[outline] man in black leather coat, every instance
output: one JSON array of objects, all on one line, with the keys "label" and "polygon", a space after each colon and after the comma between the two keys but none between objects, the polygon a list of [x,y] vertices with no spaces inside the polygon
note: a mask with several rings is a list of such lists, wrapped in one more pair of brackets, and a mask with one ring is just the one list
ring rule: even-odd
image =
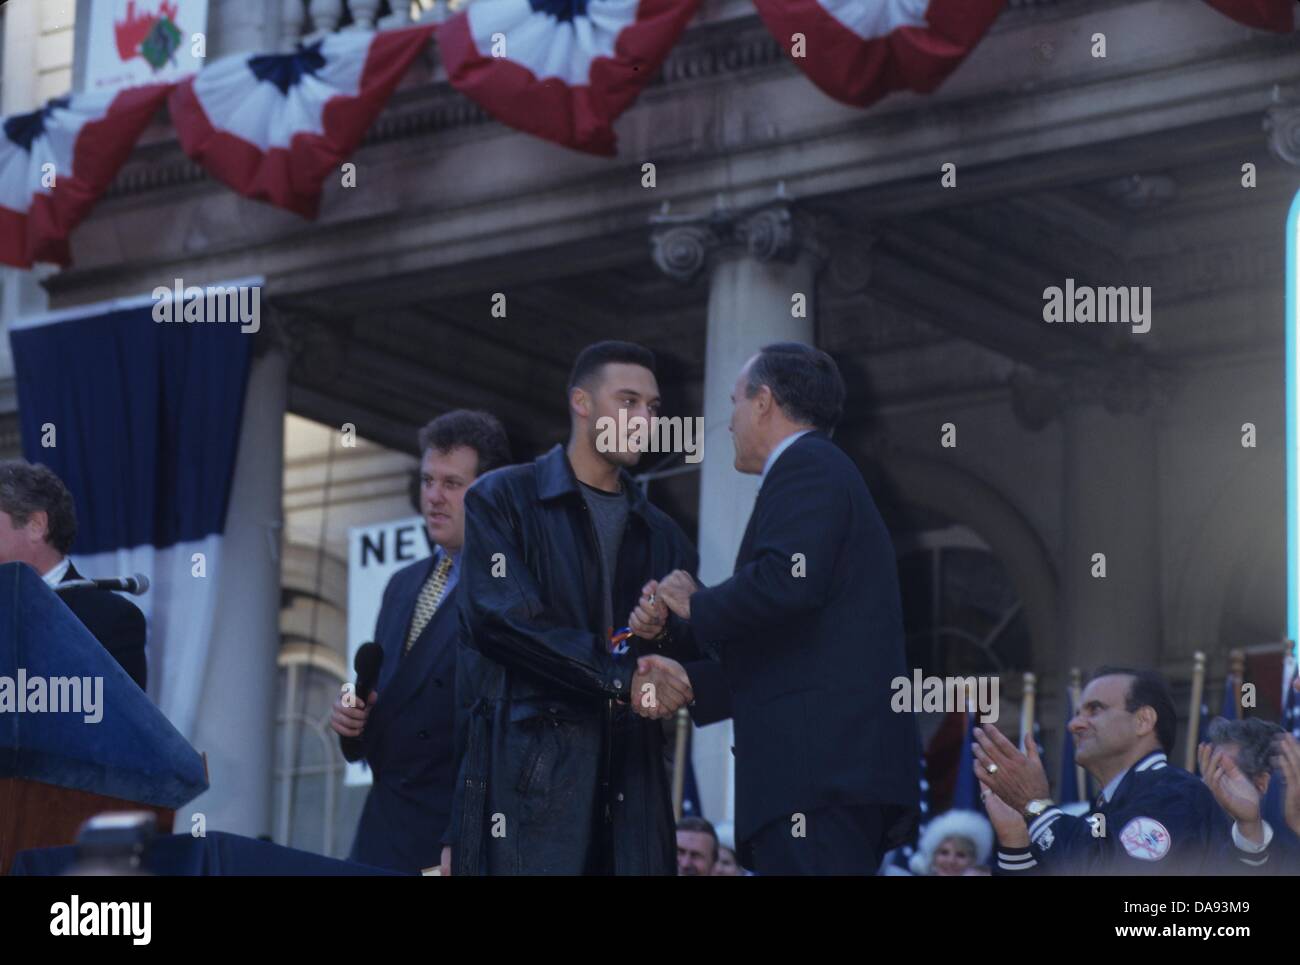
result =
[{"label": "man in black leather coat", "polygon": [[698,557],[679,527],[645,498],[626,471],[641,458],[623,438],[612,449],[602,431],[623,407],[629,418],[657,415],[659,396],[652,353],[630,343],[602,342],[584,349],[575,364],[568,391],[571,438],[529,464],[500,469],[479,479],[465,495],[466,537],[460,601],[461,647],[457,678],[460,773],[451,823],[454,874],[674,874],[675,844],[661,721],[692,700],[688,677],[678,661],[699,657],[692,647],[675,647],[672,623],[654,641],[631,637],[626,654],[611,644],[611,634],[626,624],[646,582],[677,567],[695,572]]}]

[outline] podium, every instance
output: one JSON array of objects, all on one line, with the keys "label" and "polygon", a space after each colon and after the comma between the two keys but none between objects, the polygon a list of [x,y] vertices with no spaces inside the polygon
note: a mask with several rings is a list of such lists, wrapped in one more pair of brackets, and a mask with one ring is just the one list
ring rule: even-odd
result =
[{"label": "podium", "polygon": [[22,563],[0,564],[0,874],[7,874],[17,851],[72,844],[83,821],[104,811],[151,810],[158,814],[160,831],[170,831],[175,811],[208,788],[203,759],[32,568]]}]

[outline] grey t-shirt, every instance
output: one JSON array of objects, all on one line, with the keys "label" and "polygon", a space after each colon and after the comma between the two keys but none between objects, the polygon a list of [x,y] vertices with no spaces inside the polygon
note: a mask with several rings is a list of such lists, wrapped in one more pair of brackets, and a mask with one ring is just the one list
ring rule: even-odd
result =
[{"label": "grey t-shirt", "polygon": [[629,505],[626,492],[611,493],[580,483],[585,501],[595,529],[602,565],[603,628],[616,628],[612,611],[612,587]]}]

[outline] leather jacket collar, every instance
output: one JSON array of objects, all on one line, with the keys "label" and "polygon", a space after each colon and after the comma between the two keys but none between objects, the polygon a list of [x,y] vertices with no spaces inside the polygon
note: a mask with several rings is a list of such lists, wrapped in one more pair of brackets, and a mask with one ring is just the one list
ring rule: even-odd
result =
[{"label": "leather jacket collar", "polygon": [[[565,445],[557,444],[535,461],[539,499],[546,501],[567,497],[580,497],[579,485],[568,459]],[[621,485],[628,495],[631,511],[645,519],[648,499],[626,470],[622,469],[619,474]]]}]

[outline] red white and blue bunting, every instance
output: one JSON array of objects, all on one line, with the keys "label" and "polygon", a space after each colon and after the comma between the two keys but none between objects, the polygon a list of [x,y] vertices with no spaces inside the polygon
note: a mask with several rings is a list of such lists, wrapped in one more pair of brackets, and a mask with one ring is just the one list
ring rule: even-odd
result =
[{"label": "red white and blue bunting", "polygon": [[933,91],[973,49],[1003,9],[1008,0],[754,0],[762,19],[794,63],[824,92],[837,100],[856,106],[868,106],[892,91],[904,89],[926,93]]},{"label": "red white and blue bunting", "polygon": [[1282,33],[1290,33],[1294,28],[1297,5],[1293,0],[1205,0],[1208,4],[1227,16],[1250,27]]},{"label": "red white and blue bunting", "polygon": [[[312,218],[318,211],[324,183],[356,149],[401,79],[436,29],[440,53],[452,85],[509,126],[568,147],[601,155],[615,154],[614,121],[642,92],[696,12],[702,0],[475,0],[446,23],[374,32],[351,30],[330,34],[289,54],[237,55],[214,62],[178,85],[157,85],[59,98],[38,111],[3,118],[0,145],[0,263],[26,268],[38,261],[69,264],[69,235],[111,183],[159,106],[166,98],[182,148],[215,178],[241,194]],[[856,106],[867,106],[894,90],[934,91],[979,42],[1008,0],[754,0],[764,23],[802,71],[829,96]],[[1246,26],[1282,32],[1294,29],[1294,0],[1205,0],[1209,5]]]},{"label": "red white and blue bunting", "polygon": [[133,149],[138,138],[170,91],[171,85],[152,85],[115,92],[95,92],[54,99],[36,111],[4,117],[0,151],[0,263],[27,269],[40,260],[63,266],[70,263],[68,239],[71,230],[80,223],[111,183]]},{"label": "red white and blue bunting", "polygon": [[700,5],[700,0],[476,0],[440,27],[437,39],[451,84],[505,124],[560,144],[600,155],[616,154],[613,120],[626,110],[650,81]]},{"label": "red white and blue bunting", "polygon": [[346,31],[332,34],[287,54],[231,56],[217,61],[177,86],[168,103],[183,151],[217,179],[243,196],[268,202],[312,219],[316,216],[324,183],[355,150],[413,60],[424,48],[434,31],[432,26],[377,32]]}]

